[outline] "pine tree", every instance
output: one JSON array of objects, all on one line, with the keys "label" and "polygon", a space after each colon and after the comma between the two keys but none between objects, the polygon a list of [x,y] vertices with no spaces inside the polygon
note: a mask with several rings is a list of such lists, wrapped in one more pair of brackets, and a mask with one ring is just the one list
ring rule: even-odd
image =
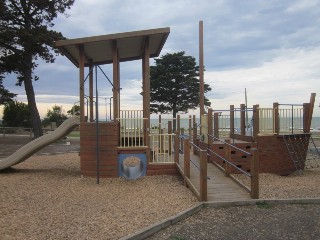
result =
[{"label": "pine tree", "polygon": [[53,49],[54,41],[64,38],[61,33],[48,29],[54,26],[53,21],[59,13],[64,14],[73,4],[75,0],[4,0],[0,2],[0,68],[2,72],[13,73],[17,74],[17,85],[24,85],[25,91],[27,96],[29,109],[30,111],[35,138],[42,135],[42,128],[39,114],[36,103],[33,85],[33,80],[38,80],[38,77],[34,75],[34,70],[37,66],[36,60],[40,58],[48,62],[54,62],[54,56],[59,52]]}]

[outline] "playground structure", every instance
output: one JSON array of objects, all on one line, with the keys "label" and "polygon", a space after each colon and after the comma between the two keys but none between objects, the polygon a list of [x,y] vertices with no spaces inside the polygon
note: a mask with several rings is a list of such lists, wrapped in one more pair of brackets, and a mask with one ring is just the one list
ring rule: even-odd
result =
[{"label": "playground structure", "polygon": [[[180,117],[164,122],[160,115],[158,123],[151,124],[150,117],[150,87],[149,58],[158,56],[170,32],[169,28],[154,29],[67,40],[62,40],[55,43],[57,47],[79,70],[80,120],[80,161],[81,171],[84,176],[109,177],[123,176],[123,162],[127,157],[136,156],[141,160],[144,174],[148,175],[163,174],[178,174],[174,156],[175,135],[180,133]],[[215,111],[209,109],[209,113],[205,113],[203,104],[200,100],[200,129],[198,130],[195,116],[189,118],[188,135],[195,145],[193,152],[197,154],[197,148],[213,150],[217,152],[224,152],[223,143],[216,140],[224,137],[219,134],[228,132],[227,138],[231,138],[232,144],[237,147],[246,149],[257,148],[260,156],[260,172],[273,172],[283,175],[288,174],[295,170],[294,166],[296,162],[288,159],[289,150],[285,151],[288,146],[286,139],[297,139],[293,132],[297,130],[295,123],[296,118],[303,123],[302,132],[304,136],[308,136],[311,122],[315,94],[312,94],[310,102],[302,106],[302,110],[298,110],[292,105],[292,113],[280,109],[281,104],[274,104],[273,108],[260,108],[257,104],[250,110],[243,103],[238,110],[231,105],[229,117],[221,113],[227,110]],[[142,110],[120,110],[120,62],[142,59],[142,75],[143,97]],[[108,79],[112,87],[113,108],[111,121],[105,122],[99,122],[98,112],[94,121],[93,104],[94,97],[98,103],[97,69],[100,64],[112,64],[113,73],[112,82]],[[231,151],[231,158],[237,166],[246,171],[250,171],[247,161],[250,157],[245,157],[235,151]],[[287,114],[286,118],[291,115],[291,137],[285,137],[279,133],[283,127],[282,114]],[[85,117],[85,81],[89,78],[88,109]],[[203,70],[202,36],[203,30],[200,22],[200,66]],[[249,110],[252,114],[252,123],[250,129],[245,119]],[[220,165],[224,163],[210,155],[209,160]],[[200,99],[202,95],[201,87],[203,83],[203,71],[200,72]],[[94,72],[96,81],[96,96],[94,96]],[[240,119],[239,127],[236,127],[236,119]],[[85,78],[85,68],[88,68],[88,74]],[[178,133],[172,128],[177,125]],[[240,113],[239,118],[235,117],[236,112]],[[305,155],[305,150],[301,150],[302,155]],[[247,133],[251,130],[251,135]]]}]

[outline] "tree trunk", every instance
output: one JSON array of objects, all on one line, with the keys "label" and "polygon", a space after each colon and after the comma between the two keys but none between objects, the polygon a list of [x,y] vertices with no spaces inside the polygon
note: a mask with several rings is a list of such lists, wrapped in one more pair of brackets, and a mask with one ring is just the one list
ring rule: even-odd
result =
[{"label": "tree trunk", "polygon": [[37,108],[34,91],[32,81],[32,56],[28,56],[27,60],[27,64],[28,66],[25,71],[23,75],[25,90],[27,97],[29,110],[30,110],[32,125],[33,126],[34,138],[37,138],[43,135],[42,127],[41,122],[40,116]]}]

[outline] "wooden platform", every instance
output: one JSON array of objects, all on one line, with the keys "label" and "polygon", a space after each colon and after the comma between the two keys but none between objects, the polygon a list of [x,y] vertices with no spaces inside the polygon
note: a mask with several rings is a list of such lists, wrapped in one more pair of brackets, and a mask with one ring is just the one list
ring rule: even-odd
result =
[{"label": "wooden platform", "polygon": [[[225,176],[225,174],[220,170],[212,163],[208,163],[207,170],[207,176],[211,179],[208,179],[208,185],[207,189],[208,193],[208,201],[227,201],[246,200],[250,199],[250,194],[233,181],[231,178]],[[190,177],[191,181],[195,187],[199,190],[200,186],[199,173],[199,157],[195,155],[191,155],[190,171],[191,175]],[[179,165],[183,168],[183,155],[180,155],[179,160]]]}]

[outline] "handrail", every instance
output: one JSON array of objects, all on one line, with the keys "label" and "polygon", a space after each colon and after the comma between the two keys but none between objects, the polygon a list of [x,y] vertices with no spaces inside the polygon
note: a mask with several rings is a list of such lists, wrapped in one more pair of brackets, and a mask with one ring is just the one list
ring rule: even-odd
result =
[{"label": "handrail", "polygon": [[212,138],[217,140],[237,150],[249,156],[253,155],[251,154],[253,153],[247,152],[246,151],[235,146],[227,142],[213,136],[209,134],[206,134],[210,137],[212,137]]}]

